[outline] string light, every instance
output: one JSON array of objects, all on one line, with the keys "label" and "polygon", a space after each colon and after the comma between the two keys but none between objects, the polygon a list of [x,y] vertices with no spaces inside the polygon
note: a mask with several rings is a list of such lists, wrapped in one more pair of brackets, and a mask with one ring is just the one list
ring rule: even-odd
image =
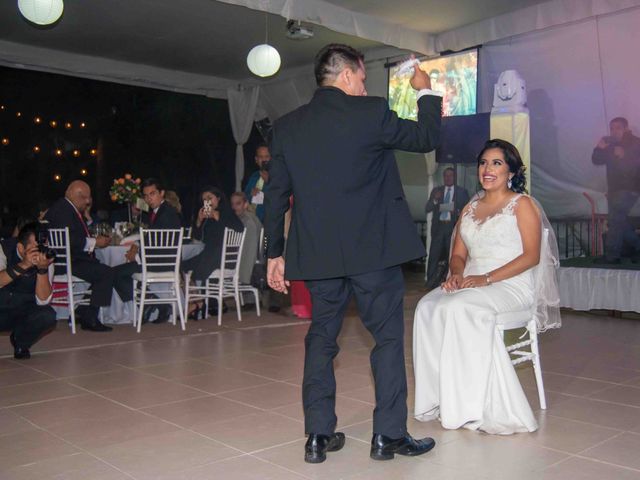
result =
[{"label": "string light", "polygon": [[59,182],[62,178],[60,174],[55,174],[54,177],[53,177],[56,182]]},{"label": "string light", "polygon": [[92,149],[91,148],[90,153],[92,156],[96,156],[97,154],[97,149]]},{"label": "string light", "polygon": [[80,151],[78,150],[73,150],[73,152],[72,153],[74,157],[79,157],[80,155]]},{"label": "string light", "polygon": [[70,129],[72,128],[72,124],[70,122],[66,122],[65,125],[65,129]]},{"label": "string light", "polygon": [[0,105],[0,110],[4,111],[6,107],[4,106],[6,105]]},{"label": "string light", "polygon": [[83,176],[85,176],[89,173],[88,172],[87,170],[83,168],[83,169],[80,170],[80,174]]},{"label": "string light", "polygon": [[37,116],[34,119],[34,123],[39,124],[43,121],[42,120],[41,117]]},{"label": "string light", "polygon": [[8,138],[4,137],[5,138],[2,138],[1,142],[3,146],[5,146],[9,145],[10,142]]},{"label": "string light", "polygon": [[57,121],[55,120],[51,120],[49,123],[52,128],[56,128],[57,126]]},{"label": "string light", "polygon": [[86,127],[86,123],[85,122],[81,122],[80,124],[80,128],[84,128]]},{"label": "string light", "polygon": [[16,111],[16,115],[19,119],[22,115],[22,114],[19,110],[17,113]]},{"label": "string light", "polygon": [[40,146],[37,145],[33,147],[33,152],[35,153],[39,153],[41,150]]},{"label": "string light", "polygon": [[61,149],[56,149],[55,151],[55,155],[58,156],[62,156],[63,152]]}]

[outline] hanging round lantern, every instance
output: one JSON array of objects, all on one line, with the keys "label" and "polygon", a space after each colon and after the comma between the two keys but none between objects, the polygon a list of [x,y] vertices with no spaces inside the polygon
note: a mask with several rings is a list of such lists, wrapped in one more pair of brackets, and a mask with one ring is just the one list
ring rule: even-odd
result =
[{"label": "hanging round lantern", "polygon": [[40,25],[49,25],[55,23],[62,15],[64,7],[63,0],[18,0],[18,7],[22,15],[31,22]]},{"label": "hanging round lantern", "polygon": [[261,44],[252,48],[247,57],[247,64],[250,71],[254,74],[261,77],[268,77],[274,75],[279,70],[281,63],[280,55],[275,48],[267,44]]}]

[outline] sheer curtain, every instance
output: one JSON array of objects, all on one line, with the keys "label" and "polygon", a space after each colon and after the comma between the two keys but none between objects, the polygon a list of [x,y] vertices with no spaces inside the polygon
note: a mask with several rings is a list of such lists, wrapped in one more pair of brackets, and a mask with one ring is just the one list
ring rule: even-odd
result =
[{"label": "sheer curtain", "polygon": [[249,138],[256,114],[257,105],[260,91],[258,86],[239,89],[235,88],[231,88],[227,90],[230,118],[234,139],[236,143],[235,170],[236,185],[235,190],[240,192],[241,188],[241,183],[244,176],[244,158],[243,147]]}]

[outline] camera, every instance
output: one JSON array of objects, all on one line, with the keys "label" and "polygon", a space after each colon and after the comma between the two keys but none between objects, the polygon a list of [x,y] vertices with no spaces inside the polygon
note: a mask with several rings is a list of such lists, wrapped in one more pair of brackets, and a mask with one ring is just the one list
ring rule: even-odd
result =
[{"label": "camera", "polygon": [[47,259],[55,259],[56,255],[56,252],[48,246],[48,229],[46,224],[40,223],[39,226],[36,237],[37,245],[38,252],[44,254]]}]

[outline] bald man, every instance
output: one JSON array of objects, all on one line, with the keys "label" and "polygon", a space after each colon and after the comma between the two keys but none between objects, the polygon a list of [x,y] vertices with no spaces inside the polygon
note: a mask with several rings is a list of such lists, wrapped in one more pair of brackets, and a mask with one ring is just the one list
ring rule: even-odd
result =
[{"label": "bald man", "polygon": [[87,226],[83,213],[91,201],[91,189],[87,183],[78,180],[70,183],[63,198],[58,200],[50,207],[45,216],[51,228],[61,228],[68,227],[73,275],[90,283],[91,287],[90,307],[86,308],[78,307],[77,312],[80,325],[84,330],[99,331],[110,331],[112,327],[107,327],[100,322],[98,317],[99,307],[110,306],[113,289],[115,289],[124,302],[132,300],[133,295],[131,277],[136,268],[136,263],[128,263],[115,267],[111,267],[100,263],[95,257],[94,252],[95,248],[104,248],[110,244],[110,238],[103,236],[92,237]]}]

